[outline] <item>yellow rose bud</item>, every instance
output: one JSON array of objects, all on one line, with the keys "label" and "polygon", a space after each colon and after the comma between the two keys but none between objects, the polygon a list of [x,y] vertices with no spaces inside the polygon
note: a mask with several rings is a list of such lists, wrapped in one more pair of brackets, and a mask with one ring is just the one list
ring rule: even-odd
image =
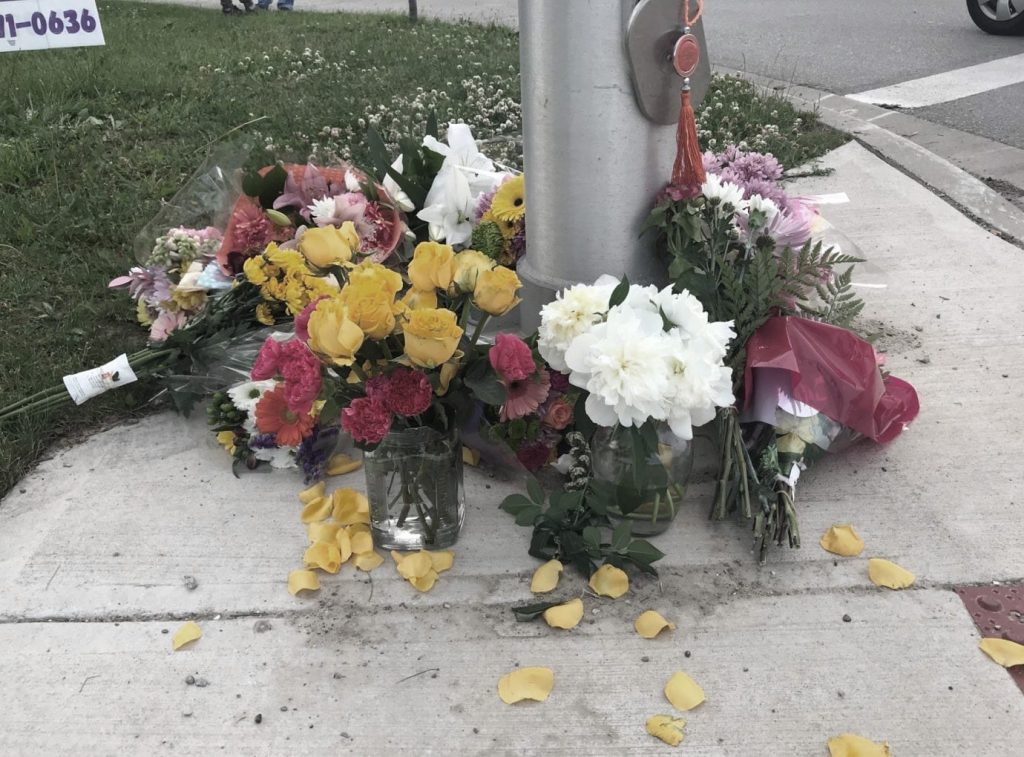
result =
[{"label": "yellow rose bud", "polygon": [[483,253],[475,250],[465,250],[455,255],[453,280],[459,291],[463,293],[471,293],[475,291],[479,274],[495,267],[495,261]]},{"label": "yellow rose bud", "polygon": [[377,340],[384,339],[394,331],[396,325],[394,296],[387,292],[363,283],[356,285],[350,283],[343,288],[340,294],[340,298],[348,308],[348,317],[359,326],[367,337]]},{"label": "yellow rose bud", "polygon": [[354,286],[366,286],[388,292],[393,296],[400,292],[403,287],[403,282],[400,274],[378,263],[367,260],[360,263],[349,272],[349,283]]},{"label": "yellow rose bud", "polygon": [[352,259],[353,254],[352,235],[336,227],[329,226],[321,228],[311,228],[304,231],[298,243],[298,249],[310,264],[322,269],[347,263]]},{"label": "yellow rose bud", "polygon": [[457,324],[454,312],[444,309],[423,309],[411,311],[408,322],[404,326],[405,351],[411,362],[418,367],[433,368],[449,360],[456,350],[463,331]]},{"label": "yellow rose bud", "polygon": [[481,272],[478,278],[474,293],[474,304],[483,311],[494,316],[500,316],[505,314],[515,307],[521,300],[515,294],[523,286],[515,272],[508,268],[499,266],[493,269]]},{"label": "yellow rose bud", "polygon": [[430,242],[426,242],[418,245],[415,250],[413,258],[408,267],[408,276],[414,288],[423,291],[435,289],[447,290],[452,282],[454,270],[454,252],[451,246]]},{"label": "yellow rose bud", "polygon": [[346,221],[342,225],[339,230],[342,237],[353,251],[359,251],[361,244],[354,222],[350,221]]},{"label": "yellow rose bud", "polygon": [[338,366],[348,366],[354,362],[356,353],[362,345],[364,340],[363,330],[349,318],[347,308],[339,297],[320,301],[309,319],[308,328],[311,349],[325,359]]},{"label": "yellow rose bud", "polygon": [[431,289],[423,292],[412,287],[405,295],[402,300],[409,310],[432,309],[436,309],[438,302],[436,289]]}]

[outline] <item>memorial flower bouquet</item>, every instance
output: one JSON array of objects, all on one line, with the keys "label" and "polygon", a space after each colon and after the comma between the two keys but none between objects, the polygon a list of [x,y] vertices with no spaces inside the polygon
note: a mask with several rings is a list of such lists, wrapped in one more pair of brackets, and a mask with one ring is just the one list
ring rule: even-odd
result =
[{"label": "memorial flower bouquet", "polygon": [[[648,519],[660,524],[662,516],[677,505],[679,481],[672,475],[678,440],[692,440],[693,428],[713,420],[717,409],[733,404],[731,369],[723,361],[735,332],[730,322],[712,322],[698,301],[689,293],[634,285],[605,276],[592,284],[569,287],[542,309],[537,342],[539,353],[551,368],[566,373],[570,385],[579,391],[575,412],[575,431],[584,439],[572,439],[576,457],[563,462],[568,467],[580,465],[582,456],[593,456],[593,475],[584,483],[573,481],[572,491],[552,495],[546,510],[544,493],[510,496],[502,505],[522,525],[534,526],[531,555],[570,562],[589,575],[599,557],[615,566],[629,561],[645,569],[662,555],[644,540],[630,540],[631,527],[628,516],[642,508],[648,509]],[[587,436],[593,449],[603,437],[617,463],[602,471],[597,450],[587,449]],[[604,543],[601,529],[611,525],[608,515],[625,520]]]},{"label": "memorial flower bouquet", "polygon": [[658,232],[675,289],[692,292],[713,319],[732,321],[737,335],[724,357],[732,372],[736,403],[718,410],[714,429],[721,460],[711,517],[722,519],[735,511],[752,520],[763,558],[770,540],[800,545],[794,500],[796,478],[813,451],[828,449],[846,427],[883,442],[895,436],[917,413],[917,400],[912,388],[897,379],[882,376],[874,349],[849,329],[863,306],[853,289],[853,265],[861,261],[813,238],[817,214],[807,201],[789,197],[779,183],[781,168],[772,157],[730,149],[721,155],[705,155],[708,173],[699,187],[668,186],[648,222]]}]

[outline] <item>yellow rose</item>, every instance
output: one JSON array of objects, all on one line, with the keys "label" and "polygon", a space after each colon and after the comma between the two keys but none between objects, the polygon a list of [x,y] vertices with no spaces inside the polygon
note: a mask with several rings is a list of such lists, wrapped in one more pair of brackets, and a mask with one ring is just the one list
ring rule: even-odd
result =
[{"label": "yellow rose", "polygon": [[430,242],[426,242],[418,245],[415,249],[413,258],[408,267],[408,276],[414,288],[424,291],[436,288],[447,291],[452,282],[454,270],[454,252],[451,246]]},{"label": "yellow rose", "polygon": [[474,302],[478,308],[491,315],[496,316],[504,315],[517,305],[521,300],[516,295],[517,290],[521,288],[522,284],[515,272],[508,268],[499,265],[493,269],[481,272],[478,278],[476,287],[474,291]]},{"label": "yellow rose", "polygon": [[402,302],[409,310],[432,309],[436,309],[438,302],[436,289],[432,289],[424,291],[412,288],[402,297]]},{"label": "yellow rose", "polygon": [[356,353],[363,344],[364,334],[361,328],[349,318],[347,308],[339,297],[320,301],[309,319],[308,330],[310,337],[309,346],[318,354],[335,365],[348,366],[354,362]]},{"label": "yellow rose", "polygon": [[400,274],[378,263],[367,260],[354,267],[349,273],[349,281],[352,286],[366,286],[385,291],[393,296],[400,292],[403,286],[403,282]]},{"label": "yellow rose", "polygon": [[456,287],[463,293],[471,293],[475,291],[478,277],[481,272],[489,270],[495,267],[495,261],[483,253],[475,250],[465,250],[455,255],[453,279]]},{"label": "yellow rose", "polygon": [[418,367],[433,368],[446,362],[453,356],[463,333],[462,329],[457,325],[455,313],[446,309],[422,309],[412,311],[404,328],[405,351],[411,362]]},{"label": "yellow rose", "polygon": [[348,317],[359,326],[367,337],[377,340],[383,339],[394,331],[396,323],[394,297],[389,293],[364,282],[354,285],[350,283],[342,289],[340,297],[348,309]]},{"label": "yellow rose", "polygon": [[358,246],[358,238],[355,247],[352,243],[352,234],[332,226],[320,228],[311,228],[304,231],[298,243],[298,249],[310,264],[322,269],[328,268],[335,265],[341,265],[351,261],[354,249]]}]

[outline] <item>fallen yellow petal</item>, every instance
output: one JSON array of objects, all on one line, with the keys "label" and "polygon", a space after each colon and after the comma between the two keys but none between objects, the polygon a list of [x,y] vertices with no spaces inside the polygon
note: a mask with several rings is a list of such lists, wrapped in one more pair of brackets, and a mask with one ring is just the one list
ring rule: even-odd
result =
[{"label": "fallen yellow petal", "polygon": [[984,638],[980,643],[980,648],[997,663],[1007,668],[1024,664],[1024,646],[1013,641],[999,638]]},{"label": "fallen yellow petal", "polygon": [[320,589],[319,579],[315,572],[311,570],[293,570],[288,577],[288,590],[293,596],[302,591],[312,591]]},{"label": "fallen yellow petal", "polygon": [[396,565],[396,566],[400,565],[406,556],[402,553],[396,550],[391,550],[390,553]]},{"label": "fallen yellow petal", "polygon": [[307,523],[317,522],[325,520],[331,515],[332,507],[332,502],[330,498],[326,497],[321,497],[312,500],[304,506],[301,516],[302,523]]},{"label": "fallen yellow petal", "polygon": [[843,734],[836,737],[830,738],[827,744],[831,757],[890,757],[891,753],[887,743],[880,744],[854,734]]},{"label": "fallen yellow petal", "polygon": [[368,523],[356,523],[345,527],[350,537],[354,538],[359,533],[363,533],[370,534],[371,532]]},{"label": "fallen yellow petal", "polygon": [[499,696],[505,704],[511,704],[524,700],[546,701],[554,685],[554,675],[551,669],[543,667],[528,667],[519,669],[507,674],[500,679],[498,685]]},{"label": "fallen yellow petal", "polygon": [[363,464],[362,460],[358,460],[342,453],[337,453],[330,458],[326,467],[326,472],[328,476],[339,476],[352,472],[361,468]]},{"label": "fallen yellow petal", "polygon": [[424,593],[430,591],[436,583],[438,579],[438,573],[431,568],[424,576],[410,578],[408,582],[419,591]]},{"label": "fallen yellow petal", "polygon": [[342,563],[340,550],[335,542],[319,541],[307,548],[304,555],[304,563],[307,568],[312,568],[316,567],[333,574],[338,572]]},{"label": "fallen yellow petal", "polygon": [[333,504],[333,516],[336,521],[345,526],[357,523],[369,523],[369,503],[365,495],[351,488],[342,488],[334,491],[332,496]]},{"label": "fallen yellow petal", "polygon": [[402,577],[409,580],[422,578],[433,570],[433,563],[428,553],[420,551],[405,556],[397,565],[397,570]]},{"label": "fallen yellow petal", "polygon": [[439,551],[437,552],[427,552],[431,561],[433,570],[439,573],[447,571],[453,566],[455,555],[453,551]]},{"label": "fallen yellow petal", "polygon": [[462,451],[463,462],[468,465],[475,467],[479,466],[480,457],[480,453],[476,450],[463,446]]},{"label": "fallen yellow petal", "polygon": [[369,572],[380,566],[384,562],[384,558],[378,553],[372,550],[367,552],[361,553],[356,555],[353,563],[357,569],[365,572]]},{"label": "fallen yellow petal", "polygon": [[893,589],[902,589],[913,585],[916,579],[915,575],[898,565],[885,559],[873,558],[869,560],[868,569],[870,580],[877,586]]},{"label": "fallen yellow petal", "polygon": [[563,564],[559,561],[554,559],[545,563],[536,569],[532,577],[530,587],[531,592],[536,593],[546,593],[552,591],[557,587],[563,569]]},{"label": "fallen yellow petal", "polygon": [[346,563],[353,553],[351,537],[348,531],[344,529],[340,529],[336,534],[335,541],[338,546],[342,563]]},{"label": "fallen yellow petal", "polygon": [[172,649],[176,651],[185,645],[202,637],[202,629],[193,621],[187,621],[176,631],[172,638]]},{"label": "fallen yellow petal", "polygon": [[620,597],[628,591],[629,585],[628,577],[623,570],[609,564],[604,564],[590,577],[589,586],[597,594],[615,599]]},{"label": "fallen yellow petal", "polygon": [[338,533],[342,528],[341,524],[322,522],[314,522],[307,525],[307,531],[310,542],[313,543],[320,541],[331,541],[335,540]]},{"label": "fallen yellow petal", "polygon": [[705,701],[705,694],[702,688],[686,674],[682,672],[676,672],[665,685],[664,693],[669,702],[677,709],[681,711],[689,711]]},{"label": "fallen yellow petal", "polygon": [[544,611],[543,618],[551,627],[569,630],[576,627],[582,619],[584,614],[584,606],[581,599],[577,598],[563,604],[552,607]]},{"label": "fallen yellow petal", "polygon": [[321,481],[299,493],[299,499],[301,503],[305,505],[324,496],[326,488],[325,482]]},{"label": "fallen yellow petal", "polygon": [[672,746],[678,746],[684,739],[684,729],[686,721],[682,719],[676,719],[668,715],[656,715],[647,719],[646,724],[646,729],[649,734]]},{"label": "fallen yellow petal", "polygon": [[675,625],[666,620],[660,613],[652,610],[648,610],[641,614],[636,620],[634,624],[635,629],[639,635],[646,639],[652,639],[658,636],[664,629],[675,630]]},{"label": "fallen yellow petal", "polygon": [[834,525],[823,534],[819,542],[822,548],[831,553],[846,557],[860,556],[864,548],[864,542],[855,531],[852,525]]},{"label": "fallen yellow petal", "polygon": [[351,551],[357,555],[368,553],[373,551],[373,542],[370,532],[360,531],[353,534],[350,532]]}]

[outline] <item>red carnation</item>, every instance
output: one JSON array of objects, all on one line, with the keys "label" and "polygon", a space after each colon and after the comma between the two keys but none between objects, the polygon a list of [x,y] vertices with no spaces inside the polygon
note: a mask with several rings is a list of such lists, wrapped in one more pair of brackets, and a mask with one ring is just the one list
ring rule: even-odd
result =
[{"label": "red carnation", "polygon": [[422,372],[402,367],[390,374],[383,396],[383,401],[392,412],[405,417],[418,415],[426,411],[432,402],[433,392],[427,376]]},{"label": "red carnation", "polygon": [[383,440],[390,430],[392,418],[391,412],[384,404],[377,400],[364,397],[353,400],[348,407],[343,410],[341,416],[341,424],[345,431],[349,433],[355,441],[368,444],[377,444]]}]

